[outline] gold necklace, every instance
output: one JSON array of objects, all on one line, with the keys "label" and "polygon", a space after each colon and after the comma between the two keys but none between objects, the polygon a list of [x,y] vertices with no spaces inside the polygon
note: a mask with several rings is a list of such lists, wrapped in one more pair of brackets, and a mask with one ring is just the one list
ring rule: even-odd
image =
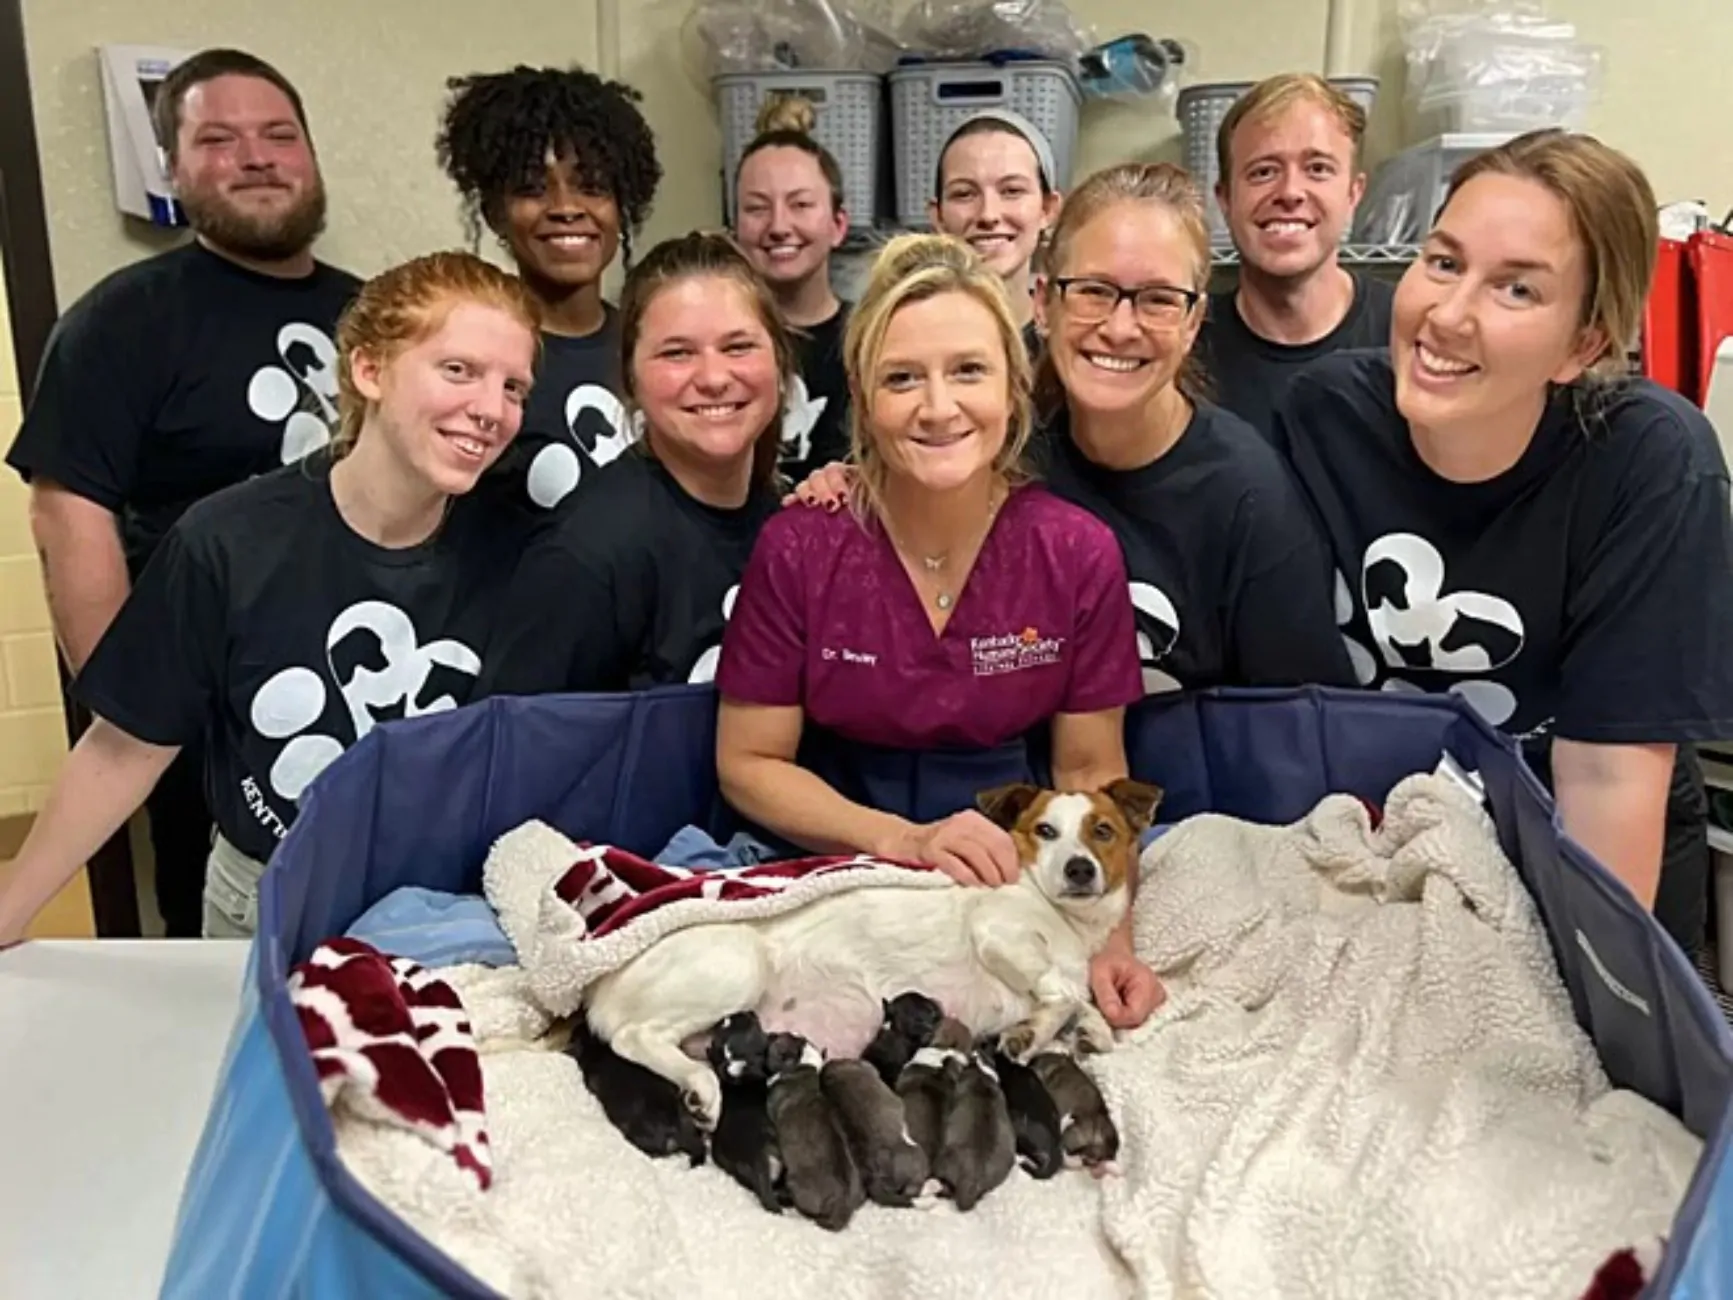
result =
[{"label": "gold necklace", "polygon": [[[936,575],[942,575],[950,558],[951,552],[947,551],[934,554],[923,554],[918,557],[925,572]],[[956,603],[956,593],[942,588],[933,597],[934,605],[942,612],[949,612]],[[985,525],[980,535],[983,541],[990,528],[1003,501],[996,493],[990,498]],[[894,535],[892,541],[896,545]]]}]

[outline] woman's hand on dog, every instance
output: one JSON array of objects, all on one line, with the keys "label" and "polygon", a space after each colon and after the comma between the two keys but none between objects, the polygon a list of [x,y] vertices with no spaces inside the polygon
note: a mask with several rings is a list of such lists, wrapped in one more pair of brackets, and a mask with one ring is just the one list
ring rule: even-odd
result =
[{"label": "woman's hand on dog", "polygon": [[847,501],[855,472],[839,462],[819,467],[783,498],[782,505],[789,506],[798,503],[808,506],[820,506],[833,512]]},{"label": "woman's hand on dog", "polygon": [[1142,1025],[1166,999],[1165,990],[1153,970],[1139,960],[1126,944],[1114,942],[1092,959],[1090,970],[1091,993],[1103,1017],[1114,1029],[1131,1029]]},{"label": "woman's hand on dog", "polygon": [[930,864],[961,884],[997,886],[1014,882],[1020,874],[1020,859],[1009,832],[971,808],[934,823],[910,826],[883,856]]}]

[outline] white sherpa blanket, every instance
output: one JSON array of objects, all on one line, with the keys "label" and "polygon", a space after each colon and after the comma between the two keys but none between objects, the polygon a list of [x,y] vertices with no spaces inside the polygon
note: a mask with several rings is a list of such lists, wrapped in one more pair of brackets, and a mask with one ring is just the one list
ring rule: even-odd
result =
[{"label": "white sherpa blanket", "polygon": [[[1612,1092],[1573,1019],[1533,909],[1477,806],[1446,779],[1416,776],[1394,791],[1378,831],[1358,801],[1331,797],[1294,827],[1261,827],[1210,815],[1184,822],[1146,851],[1135,920],[1138,950],[1169,982],[1171,1001],[1113,1053],[1090,1061],[1121,1127],[1124,1177],[1097,1182],[1078,1172],[1038,1184],[1019,1171],[974,1212],[865,1209],[838,1235],[794,1217],[773,1218],[715,1168],[646,1159],[613,1131],[565,1056],[517,1047],[551,1020],[529,973],[465,967],[442,972],[464,1000],[480,1037],[496,1179],[483,1193],[442,1154],[408,1134],[345,1115],[336,1118],[339,1153],[366,1186],[452,1257],[506,1295],[861,1300],[955,1297],[1295,1297],[1578,1297],[1609,1253],[1665,1235],[1701,1147],[1673,1118],[1632,1094]],[[489,891],[529,966],[548,876],[570,865],[574,849],[541,827],[502,841],[490,868],[513,864]]]}]

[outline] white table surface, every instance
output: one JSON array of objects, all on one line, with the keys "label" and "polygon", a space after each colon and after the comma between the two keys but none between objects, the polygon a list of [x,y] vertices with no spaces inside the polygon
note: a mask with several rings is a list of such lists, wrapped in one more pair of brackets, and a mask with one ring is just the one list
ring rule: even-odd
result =
[{"label": "white table surface", "polygon": [[0,953],[0,1297],[9,1300],[117,1300],[158,1296],[184,1179],[203,1127],[232,1025],[249,945],[243,941],[91,940],[33,942]]}]

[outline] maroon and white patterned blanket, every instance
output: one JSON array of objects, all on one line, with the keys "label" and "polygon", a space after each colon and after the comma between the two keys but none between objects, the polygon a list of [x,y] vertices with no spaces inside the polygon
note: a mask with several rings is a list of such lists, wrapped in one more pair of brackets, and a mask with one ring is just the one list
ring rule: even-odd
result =
[{"label": "maroon and white patterned blanket", "polygon": [[499,838],[484,868],[484,889],[519,957],[537,1001],[553,1016],[573,1014],[588,984],[634,957],[663,936],[692,925],[781,914],[831,894],[869,887],[950,888],[953,882],[936,870],[866,856],[820,856],[737,869],[691,869],[661,865],[607,845],[579,846],[544,823],[532,821]]},{"label": "maroon and white patterned blanket", "polygon": [[288,989],[314,1062],[326,1106],[410,1131],[446,1153],[486,1191],[492,1183],[492,1159],[486,1125],[481,1067],[470,1020],[458,995],[447,982],[407,959],[387,957],[360,939],[334,938],[322,944],[289,974]]}]

